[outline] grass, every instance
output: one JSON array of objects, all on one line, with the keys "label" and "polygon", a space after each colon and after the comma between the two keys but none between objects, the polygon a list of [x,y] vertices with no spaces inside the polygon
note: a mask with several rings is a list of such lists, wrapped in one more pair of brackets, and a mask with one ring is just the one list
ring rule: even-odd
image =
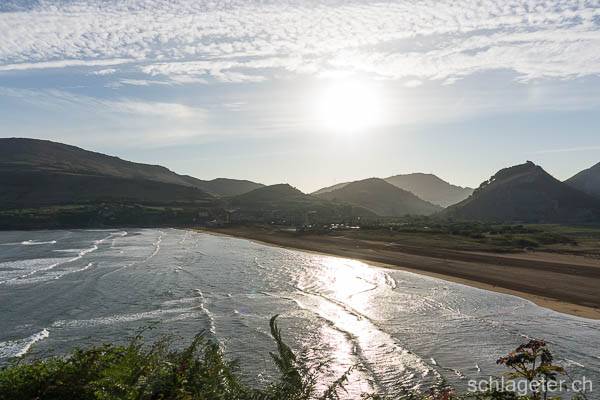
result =
[{"label": "grass", "polygon": [[[278,349],[270,355],[278,373],[272,381],[260,387],[244,381],[236,363],[227,360],[218,344],[205,338],[202,334],[195,337],[191,344],[182,350],[172,350],[169,339],[162,339],[150,345],[145,345],[141,335],[136,336],[127,346],[105,345],[84,349],[77,349],[67,356],[24,362],[21,358],[0,370],[0,400],[155,400],[339,400],[345,393],[344,388],[347,383],[351,369],[340,376],[326,388],[317,390],[320,373],[325,364],[309,364],[305,357],[294,352],[284,341],[274,316],[270,322],[271,335]],[[552,356],[544,341],[533,340],[497,361],[511,370],[513,378],[531,381],[541,377],[555,379],[562,369],[552,364]],[[522,395],[513,392],[483,391],[465,394],[458,394],[442,380],[423,392],[408,392],[399,398],[413,400],[546,400],[546,393],[538,392]],[[365,393],[359,398],[363,400],[374,400],[393,399],[374,393]],[[577,398],[585,398],[584,394],[576,394]]]},{"label": "grass", "polygon": [[303,233],[332,234],[341,234],[345,236],[358,239],[397,243],[411,246],[444,248],[452,250],[500,252],[520,252],[526,250],[533,250],[590,256],[600,258],[600,227],[581,226],[507,224],[473,221],[455,221],[429,217],[408,217],[359,224],[362,229],[330,232],[321,228],[309,230]]}]

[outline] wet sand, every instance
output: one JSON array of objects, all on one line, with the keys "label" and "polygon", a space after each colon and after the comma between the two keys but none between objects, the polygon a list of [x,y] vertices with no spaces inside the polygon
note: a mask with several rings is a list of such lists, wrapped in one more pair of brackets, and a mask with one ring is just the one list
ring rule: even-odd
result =
[{"label": "wet sand", "polygon": [[541,306],[560,312],[593,319],[600,319],[600,261],[580,257],[546,253],[535,253],[503,255],[494,253],[465,252],[433,248],[406,246],[401,244],[362,240],[346,237],[341,234],[337,236],[288,233],[260,227],[230,227],[206,230],[207,232],[241,237],[273,245],[356,259],[387,268],[402,269],[484,289],[518,296],[532,301]]}]

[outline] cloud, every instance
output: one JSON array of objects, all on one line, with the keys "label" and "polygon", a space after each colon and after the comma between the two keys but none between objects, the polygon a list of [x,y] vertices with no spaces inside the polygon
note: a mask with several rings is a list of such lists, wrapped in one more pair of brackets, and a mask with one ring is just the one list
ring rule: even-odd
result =
[{"label": "cloud", "polygon": [[55,68],[112,66],[153,76],[161,76],[176,83],[220,81],[225,82],[258,82],[291,74],[325,74],[329,71],[369,73],[384,79],[433,80],[450,83],[478,72],[492,70],[509,70],[521,81],[540,79],[567,79],[600,74],[600,5],[597,0],[572,0],[513,2],[498,0],[467,1],[437,0],[385,2],[361,1],[318,1],[302,2],[274,0],[268,2],[188,0],[132,0],[125,3],[117,0],[95,1],[37,2],[25,8],[8,7],[0,16],[0,71]]},{"label": "cloud", "polygon": [[592,151],[596,151],[600,150],[600,145],[593,145],[591,146],[573,147],[569,148],[565,148],[549,149],[536,151],[531,154],[549,154],[564,153],[581,152]]},{"label": "cloud", "polygon": [[162,81],[158,80],[136,79],[122,79],[110,82],[105,86],[112,88],[119,88],[126,85],[133,86],[140,86],[163,85],[170,85],[170,82]]},{"label": "cloud", "polygon": [[187,119],[195,117],[202,117],[205,111],[184,105],[176,103],[151,102],[134,100],[126,99],[128,100],[110,101],[103,101],[104,106],[116,112],[139,115],[160,116],[171,118]]},{"label": "cloud", "polygon": [[117,113],[141,116],[150,116],[174,119],[188,119],[192,118],[201,119],[205,117],[207,112],[203,109],[178,103],[159,102],[128,98],[112,99],[102,99],[60,90],[40,90],[18,89],[0,87],[0,95],[15,98],[34,106],[49,109],[64,109],[71,112],[82,111],[96,113]]},{"label": "cloud", "polygon": [[[0,71],[17,71],[41,69],[58,69],[70,67],[85,67],[108,66],[125,64],[131,61],[127,59],[102,59],[100,60],[58,60],[50,61],[28,62],[9,64],[4,64],[0,65]],[[106,69],[102,71],[107,71]]]},{"label": "cloud", "polygon": [[39,90],[19,89],[0,87],[0,98],[11,98],[11,102],[19,104],[22,108],[35,113],[35,131],[29,133],[29,136],[41,137],[58,132],[63,141],[94,144],[106,142],[116,145],[135,147],[146,146],[162,146],[195,141],[207,134],[209,115],[206,109],[179,103],[151,101],[126,97],[110,99],[98,98],[60,90]]},{"label": "cloud", "polygon": [[404,86],[410,88],[414,88],[422,85],[424,83],[421,81],[416,79],[412,79],[404,83]]},{"label": "cloud", "polygon": [[95,71],[93,71],[93,74],[102,76],[114,74],[117,70],[113,68],[109,68],[107,69],[103,69]]}]

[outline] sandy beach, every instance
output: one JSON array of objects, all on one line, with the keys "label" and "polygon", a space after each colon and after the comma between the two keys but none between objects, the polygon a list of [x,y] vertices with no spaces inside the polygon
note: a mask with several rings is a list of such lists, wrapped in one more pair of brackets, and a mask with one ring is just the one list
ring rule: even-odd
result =
[{"label": "sandy beach", "polygon": [[391,243],[355,239],[346,237],[342,234],[334,236],[328,235],[305,234],[301,235],[260,227],[228,227],[206,230],[206,232],[245,238],[272,245],[356,259],[378,266],[406,270],[484,289],[518,296],[532,301],[540,306],[564,313],[592,319],[600,319],[600,262],[582,257],[547,253],[504,254],[455,251],[451,250],[405,246],[400,243]]}]

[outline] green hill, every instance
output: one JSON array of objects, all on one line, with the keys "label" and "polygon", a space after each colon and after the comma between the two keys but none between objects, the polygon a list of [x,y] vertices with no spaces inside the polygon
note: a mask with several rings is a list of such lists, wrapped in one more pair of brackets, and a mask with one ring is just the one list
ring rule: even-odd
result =
[{"label": "green hill", "polygon": [[455,218],[537,223],[595,223],[600,221],[600,201],[555,179],[540,167],[529,161],[527,163],[503,169],[482,184],[469,198],[445,210],[442,215]]},{"label": "green hill", "polygon": [[266,220],[270,219],[297,223],[302,222],[308,223],[320,221],[326,221],[330,222],[339,219],[344,219],[354,217],[375,217],[373,213],[360,207],[349,204],[337,204],[306,194],[287,184],[278,184],[260,188],[242,195],[231,198],[227,205],[239,219],[247,219]]},{"label": "green hill", "polygon": [[0,207],[5,208],[73,204],[107,201],[134,202],[153,204],[178,203],[204,203],[217,197],[237,195],[252,190],[262,185],[251,182],[218,178],[211,181],[203,181],[192,177],[179,175],[162,166],[137,163],[63,144],[44,140],[9,138],[0,140]]},{"label": "green hill", "polygon": [[[474,189],[470,188],[453,185],[432,174],[416,173],[397,175],[382,179],[399,188],[412,193],[421,199],[431,203],[442,207],[446,207],[459,202],[471,195]],[[331,186],[320,189],[311,194],[318,195],[340,189],[352,182],[343,182]]]},{"label": "green hill", "polygon": [[353,182],[331,191],[321,193],[316,195],[317,197],[331,201],[347,203],[367,209],[380,216],[401,216],[410,214],[417,215],[429,215],[441,210],[441,207],[434,205],[419,198],[414,194],[396,187],[379,178],[371,178],[364,180]]}]

